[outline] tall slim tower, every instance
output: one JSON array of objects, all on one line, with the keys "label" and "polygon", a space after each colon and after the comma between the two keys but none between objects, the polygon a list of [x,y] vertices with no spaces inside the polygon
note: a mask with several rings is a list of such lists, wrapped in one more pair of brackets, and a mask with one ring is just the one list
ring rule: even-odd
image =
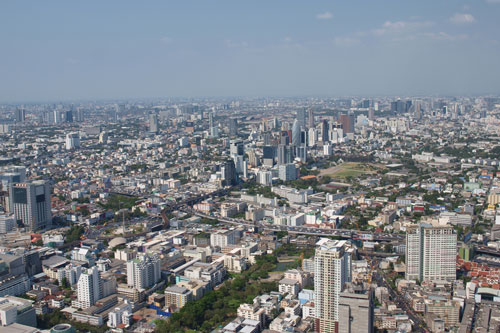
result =
[{"label": "tall slim tower", "polygon": [[308,111],[308,126],[309,128],[313,128],[315,127],[314,116],[313,110],[311,107]]},{"label": "tall slim tower", "polygon": [[306,113],[304,108],[299,108],[301,109],[297,110],[297,115],[296,113],[297,118],[296,119],[298,120],[300,127],[305,127],[306,125]]},{"label": "tall slim tower", "polygon": [[319,320],[319,326],[317,329],[320,333],[327,332],[337,332],[339,319],[339,304],[340,294],[344,288],[345,283],[351,281],[351,270],[352,264],[351,253],[347,250],[345,241],[341,241],[322,238],[317,244],[314,260],[315,268],[314,282],[315,292],[315,307],[316,315]]},{"label": "tall slim tower", "polygon": [[152,133],[158,133],[159,127],[158,119],[158,115],[155,113],[153,113],[149,115],[149,132]]},{"label": "tall slim tower", "polygon": [[33,231],[50,226],[52,222],[50,188],[49,184],[45,181],[38,180],[19,183],[11,184],[9,191],[10,211],[14,213],[16,220],[20,221],[28,228]]},{"label": "tall slim tower", "polygon": [[452,226],[444,226],[434,227],[429,224],[418,224],[407,229],[406,242],[406,279],[410,280],[431,281],[452,281],[456,280],[457,236]]}]

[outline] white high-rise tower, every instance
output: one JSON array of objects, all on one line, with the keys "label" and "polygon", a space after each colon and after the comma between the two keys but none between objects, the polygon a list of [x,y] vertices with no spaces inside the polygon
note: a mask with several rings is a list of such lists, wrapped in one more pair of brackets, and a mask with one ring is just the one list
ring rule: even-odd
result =
[{"label": "white high-rise tower", "polygon": [[316,315],[319,320],[318,332],[337,332],[339,317],[339,302],[340,294],[344,287],[345,283],[351,281],[352,261],[351,254],[346,247],[346,241],[341,241],[322,238],[317,244],[314,260],[314,264],[315,309]]}]

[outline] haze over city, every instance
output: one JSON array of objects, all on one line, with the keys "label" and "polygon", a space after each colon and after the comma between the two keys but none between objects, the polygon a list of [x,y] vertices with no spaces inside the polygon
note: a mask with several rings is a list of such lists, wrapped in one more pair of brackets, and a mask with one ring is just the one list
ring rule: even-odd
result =
[{"label": "haze over city", "polygon": [[0,101],[15,102],[160,97],[284,96],[411,95],[488,94],[497,92],[500,84],[499,53],[500,3],[494,0],[462,1],[354,1],[215,1],[149,1],[145,4],[134,1],[88,1],[75,3],[64,1],[5,1],[0,6],[0,40],[3,48],[0,57]]}]

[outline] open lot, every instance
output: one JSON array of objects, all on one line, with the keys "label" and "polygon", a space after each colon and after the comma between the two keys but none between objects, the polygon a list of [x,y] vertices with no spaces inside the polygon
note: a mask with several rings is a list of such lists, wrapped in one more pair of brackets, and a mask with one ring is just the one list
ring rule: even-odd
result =
[{"label": "open lot", "polygon": [[344,179],[350,177],[356,177],[365,174],[375,174],[378,167],[369,163],[347,162],[336,166],[321,170],[319,176],[328,176],[339,179],[340,178]]}]

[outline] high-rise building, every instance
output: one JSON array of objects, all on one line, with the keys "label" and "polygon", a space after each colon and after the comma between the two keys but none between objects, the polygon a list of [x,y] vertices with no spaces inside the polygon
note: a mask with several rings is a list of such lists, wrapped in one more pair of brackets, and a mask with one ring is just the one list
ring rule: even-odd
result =
[{"label": "high-rise building", "polygon": [[297,178],[297,169],[294,163],[287,163],[289,164],[285,164],[279,165],[279,179],[283,181],[287,181],[296,180]]},{"label": "high-rise building", "polygon": [[65,113],[65,121],[69,123],[73,123],[73,111],[71,110],[67,110]]},{"label": "high-rise building", "polygon": [[149,115],[149,132],[152,133],[158,133],[159,128],[158,115],[155,113],[153,113]]},{"label": "high-rise building", "polygon": [[297,146],[299,146],[301,141],[300,138],[301,126],[299,121],[297,120],[299,119],[295,119],[293,123],[292,130],[292,139],[291,141],[292,145]]},{"label": "high-rise building", "polygon": [[327,120],[323,120],[321,124],[321,132],[322,140],[323,144],[324,144],[329,141],[329,124]]},{"label": "high-rise building", "polygon": [[354,133],[354,126],[355,122],[354,115],[352,114],[341,114],[339,117],[339,122],[341,123],[344,133]]},{"label": "high-rise building", "polygon": [[81,147],[80,146],[80,138],[79,133],[75,132],[71,133],[69,133],[66,135],[65,144],[66,149],[69,150],[77,148]]},{"label": "high-rise building", "polygon": [[36,180],[38,181],[33,181],[11,184],[9,190],[9,194],[10,212],[13,212],[17,221],[21,221],[26,227],[33,231],[50,226],[52,221],[50,191],[50,187],[47,181]]},{"label": "high-rise building", "polygon": [[319,327],[315,329],[320,332],[338,332],[339,320],[339,305],[340,295],[344,288],[345,283],[351,281],[351,270],[352,264],[351,253],[347,250],[345,241],[332,240],[323,238],[317,244],[314,260],[315,271],[314,278],[315,302],[315,310],[319,323]]},{"label": "high-rise building", "polygon": [[237,140],[231,140],[230,143],[230,155],[231,157],[238,156],[244,156],[244,145],[243,141]]},{"label": "high-rise building", "polygon": [[[373,332],[374,325],[373,320],[374,316],[373,312],[374,306],[372,299],[372,295],[370,291],[363,293],[354,293],[345,291],[340,294],[339,307],[339,315],[341,319],[339,322],[339,333],[359,333],[357,332],[369,333]],[[342,320],[342,318],[349,318],[349,320]]]},{"label": "high-rise building", "polygon": [[314,113],[312,108],[311,107],[308,111],[308,128],[314,128],[315,126],[314,117]]},{"label": "high-rise building", "polygon": [[317,132],[316,128],[311,127],[308,131],[308,145],[309,147],[313,147],[316,145],[317,139]]},{"label": "high-rise building", "polygon": [[25,120],[26,113],[24,108],[17,108],[15,112],[15,116],[16,122],[24,122]]},{"label": "high-rise building", "polygon": [[410,280],[431,281],[455,281],[456,275],[457,236],[452,226],[443,226],[435,227],[429,224],[420,224],[407,228],[406,241],[406,279]]},{"label": "high-rise building", "polygon": [[128,286],[136,289],[141,290],[147,289],[151,287],[160,280],[161,275],[160,266],[160,258],[158,254],[139,254],[136,258],[132,260],[127,262],[127,282]]},{"label": "high-rise building", "polygon": [[277,150],[277,161],[278,165],[283,165],[287,163],[288,163],[287,156],[287,146],[284,144],[279,144]]},{"label": "high-rise building", "polygon": [[228,123],[229,135],[230,137],[234,137],[237,136],[238,133],[237,128],[237,119],[235,118],[229,118]]},{"label": "high-rise building", "polygon": [[301,108],[297,110],[297,112],[296,116],[297,116],[296,120],[298,120],[300,127],[305,127],[306,125],[306,113],[305,108]]},{"label": "high-rise building", "polygon": [[237,181],[237,175],[234,162],[233,160],[228,160],[227,159],[221,167],[222,180],[223,179],[225,181],[227,185],[236,185]]},{"label": "high-rise building", "polygon": [[102,288],[102,282],[99,271],[96,266],[94,266],[81,273],[77,285],[77,306],[80,308],[85,309],[96,304],[97,301],[102,298],[103,293]]}]

